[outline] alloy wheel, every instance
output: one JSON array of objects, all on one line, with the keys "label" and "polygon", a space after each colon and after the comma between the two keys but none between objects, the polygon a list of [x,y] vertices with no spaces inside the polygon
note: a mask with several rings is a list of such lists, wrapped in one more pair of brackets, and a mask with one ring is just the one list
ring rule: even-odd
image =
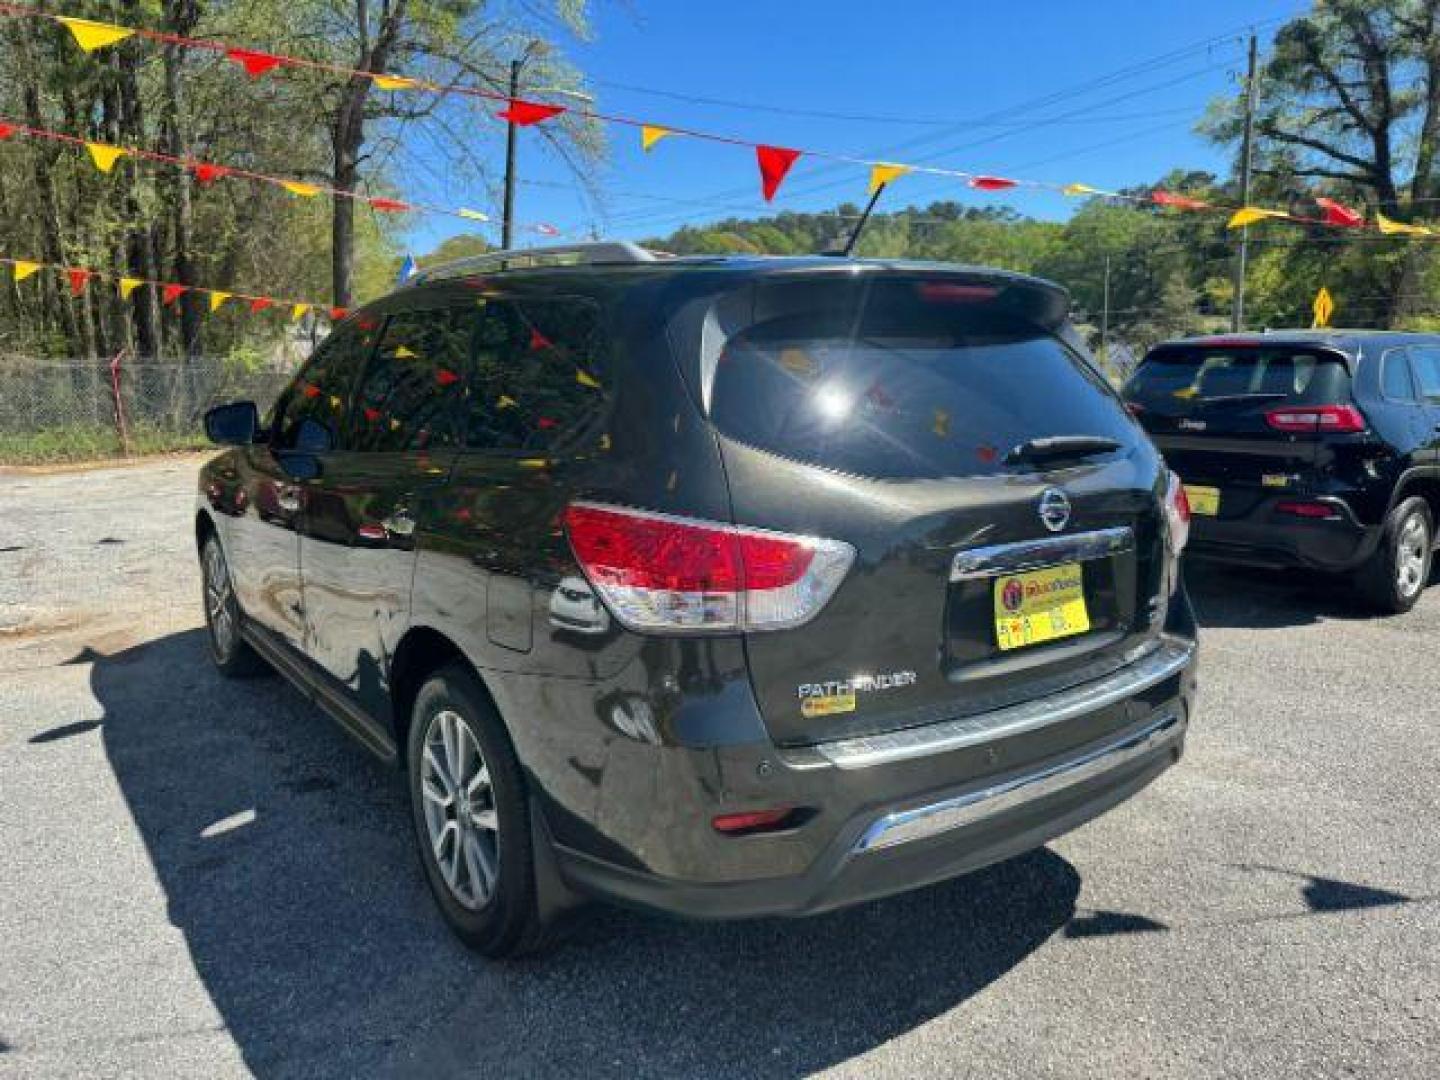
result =
[{"label": "alloy wheel", "polygon": [[236,645],[236,628],[233,607],[231,585],[223,553],[218,542],[213,539],[205,545],[203,560],[203,580],[207,622],[210,628],[218,655],[223,658],[231,655]]},{"label": "alloy wheel", "polygon": [[1406,521],[1397,539],[1396,570],[1396,582],[1401,595],[1408,599],[1423,587],[1428,570],[1430,537],[1424,518],[1418,514],[1412,514]]},{"label": "alloy wheel", "polygon": [[475,734],[466,719],[453,709],[440,709],[430,718],[423,744],[421,776],[424,815],[432,854],[451,895],[465,908],[475,911],[485,906],[495,892],[499,869],[499,824],[489,770]]}]

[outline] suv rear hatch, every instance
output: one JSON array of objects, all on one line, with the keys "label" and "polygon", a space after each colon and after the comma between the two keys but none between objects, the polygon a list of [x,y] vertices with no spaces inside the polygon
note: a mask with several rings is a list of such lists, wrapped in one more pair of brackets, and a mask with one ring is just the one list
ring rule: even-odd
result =
[{"label": "suv rear hatch", "polygon": [[1326,347],[1259,342],[1190,343],[1162,346],[1146,357],[1123,391],[1127,403],[1186,486],[1195,515],[1231,519],[1245,518],[1278,489],[1304,493],[1327,460],[1319,434],[1352,432],[1364,424],[1353,404],[1345,356]]},{"label": "suv rear hatch", "polygon": [[[767,274],[715,304],[701,348],[702,401],[719,435],[736,523],[842,541],[855,548],[856,562],[832,599],[805,626],[745,636],[752,683],[773,739],[782,744],[800,744],[930,723],[1037,697],[1114,671],[1159,632],[1162,555],[1159,460],[1104,379],[1059,339],[1067,298],[1055,287],[1020,277],[847,267],[845,273]],[[1049,526],[1041,519],[1041,498],[1050,488],[1062,490],[1070,506],[1067,521],[1051,495]]]}]

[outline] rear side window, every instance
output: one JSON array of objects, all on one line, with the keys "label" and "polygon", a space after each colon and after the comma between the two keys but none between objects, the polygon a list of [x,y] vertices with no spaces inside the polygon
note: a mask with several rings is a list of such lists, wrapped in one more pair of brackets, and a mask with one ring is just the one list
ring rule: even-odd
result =
[{"label": "rear side window", "polygon": [[1338,403],[1349,399],[1349,377],[1342,360],[1330,353],[1291,348],[1224,348],[1185,347],[1164,349],[1147,357],[1125,388],[1125,397],[1149,412],[1173,416],[1188,413],[1211,403],[1269,401],[1296,404]]},{"label": "rear side window", "polygon": [[468,355],[478,312],[472,305],[460,307],[407,311],[390,316],[377,349],[369,364],[356,394],[349,444],[358,451],[404,451],[458,446],[461,441]]},{"label": "rear side window", "polygon": [[1385,398],[1396,401],[1413,402],[1415,398],[1415,390],[1407,355],[1405,349],[1393,349],[1385,352],[1382,358],[1381,374],[1382,394]]},{"label": "rear side window", "polygon": [[1032,438],[1061,435],[1095,435],[1133,444],[1136,430],[1113,393],[1083,360],[1052,335],[993,304],[994,288],[942,278],[887,277],[878,279],[763,282],[757,286],[753,324],[728,340],[717,364],[711,396],[711,419],[726,436],[786,457],[850,473],[888,479],[974,476],[1010,470],[1001,461],[1009,450]]},{"label": "rear side window", "polygon": [[474,388],[467,413],[466,442],[472,448],[533,453],[564,453],[597,437],[604,418],[608,377],[605,343],[598,306],[585,298],[489,301],[485,306],[477,338]]},{"label": "rear side window", "polygon": [[1440,404],[1440,347],[1432,346],[1416,346],[1409,349],[1411,364],[1420,395],[1428,404]]},{"label": "rear side window", "polygon": [[277,405],[274,424],[278,447],[306,453],[322,453],[341,448],[340,437],[350,393],[358,371],[374,345],[377,322],[357,317],[335,329],[322,344]]}]

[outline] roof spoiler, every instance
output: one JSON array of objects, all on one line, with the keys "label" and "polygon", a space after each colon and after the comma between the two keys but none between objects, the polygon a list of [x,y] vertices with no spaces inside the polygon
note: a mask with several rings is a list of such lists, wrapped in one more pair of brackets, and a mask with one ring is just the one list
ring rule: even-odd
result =
[{"label": "roof spoiler", "polygon": [[628,241],[598,242],[500,250],[450,261],[420,270],[406,281],[406,285],[417,285],[503,270],[555,266],[604,265],[648,263],[671,257],[663,253],[655,252]]}]

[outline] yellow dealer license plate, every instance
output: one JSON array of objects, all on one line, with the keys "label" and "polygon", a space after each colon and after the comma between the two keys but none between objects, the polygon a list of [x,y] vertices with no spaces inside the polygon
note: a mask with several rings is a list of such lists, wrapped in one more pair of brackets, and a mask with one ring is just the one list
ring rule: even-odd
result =
[{"label": "yellow dealer license plate", "polygon": [[1000,577],[994,583],[994,606],[997,641],[1002,651],[1083,633],[1089,630],[1090,624],[1083,589],[1083,569],[1080,563],[1067,563],[1058,566]]},{"label": "yellow dealer license plate", "polygon": [[1220,504],[1220,489],[1215,487],[1188,485],[1183,485],[1186,496],[1193,514],[1197,516],[1217,516]]}]

